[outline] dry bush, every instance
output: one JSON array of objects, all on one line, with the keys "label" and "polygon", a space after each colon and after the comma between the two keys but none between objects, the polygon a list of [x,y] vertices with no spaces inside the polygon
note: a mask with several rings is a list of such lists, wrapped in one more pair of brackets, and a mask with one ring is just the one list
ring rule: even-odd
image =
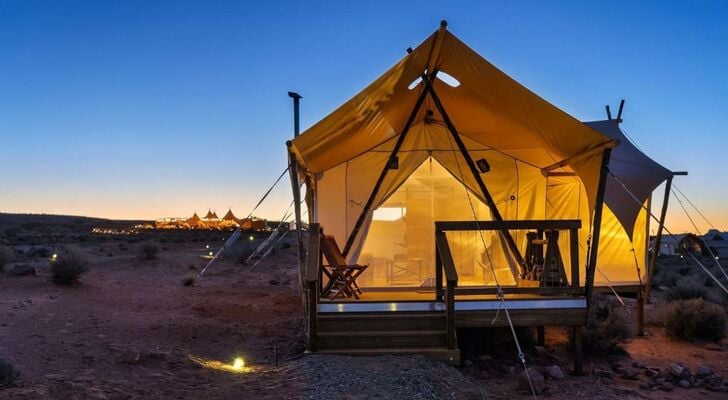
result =
[{"label": "dry bush", "polygon": [[194,286],[196,282],[196,278],[193,276],[187,276],[189,277],[185,277],[182,281],[182,285],[187,287]]},{"label": "dry bush", "polygon": [[590,313],[589,323],[582,331],[582,337],[584,348],[592,354],[602,355],[615,354],[626,354],[624,350],[619,347],[618,343],[634,336],[634,329],[627,314],[622,308],[621,304],[614,296],[604,295],[598,295],[593,297],[592,307]]},{"label": "dry bush", "polygon": [[0,272],[3,272],[6,265],[11,262],[14,258],[15,257],[15,253],[13,249],[7,246],[1,245],[0,246]]},{"label": "dry bush", "polygon": [[14,367],[12,364],[1,358],[0,359],[0,388],[2,388],[14,386],[15,382],[19,375],[18,371]]},{"label": "dry bush", "polygon": [[59,256],[56,260],[51,262],[51,279],[53,283],[66,285],[78,282],[81,275],[88,271],[88,261],[81,256],[75,253],[67,253],[67,254]]},{"label": "dry bush", "polygon": [[666,333],[671,339],[684,340],[702,339],[714,341],[718,341],[722,339],[726,336],[726,318],[725,311],[718,304],[707,303],[702,299],[694,299],[673,302],[668,305],[665,311],[665,318],[664,322]]},{"label": "dry bush", "polygon": [[159,247],[155,244],[151,242],[147,242],[142,245],[141,249],[143,258],[146,260],[152,260],[157,258],[157,255],[159,251]]},{"label": "dry bush", "polygon": [[703,284],[694,280],[684,280],[679,282],[673,287],[666,292],[665,296],[668,301],[674,301],[694,299],[699,299],[709,300],[710,296],[709,292]]}]

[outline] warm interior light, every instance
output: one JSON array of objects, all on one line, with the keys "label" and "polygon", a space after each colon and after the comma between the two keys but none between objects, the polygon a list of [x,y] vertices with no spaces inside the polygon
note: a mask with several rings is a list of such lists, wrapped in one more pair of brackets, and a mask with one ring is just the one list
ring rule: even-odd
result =
[{"label": "warm interior light", "polygon": [[242,370],[240,369],[244,368],[245,364],[243,359],[238,357],[239,358],[235,358],[233,364],[233,369],[238,370]]}]

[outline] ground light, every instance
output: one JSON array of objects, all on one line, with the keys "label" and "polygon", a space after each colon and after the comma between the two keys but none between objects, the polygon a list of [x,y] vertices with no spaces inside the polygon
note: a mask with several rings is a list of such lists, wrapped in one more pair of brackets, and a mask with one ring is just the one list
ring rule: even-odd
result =
[{"label": "ground light", "polygon": [[52,261],[56,261],[58,257],[57,254],[53,253],[55,254],[52,254],[51,259]]},{"label": "ground light", "polygon": [[209,256],[213,256],[213,252],[211,251],[207,254],[209,254]]},{"label": "ground light", "polygon": [[230,364],[214,360],[188,355],[188,358],[195,363],[205,368],[210,369],[238,374],[241,373],[247,373],[255,371],[257,368],[246,365],[243,357],[235,357]]},{"label": "ground light", "polygon": [[250,241],[253,241],[254,240],[254,236],[251,235],[249,238]]}]

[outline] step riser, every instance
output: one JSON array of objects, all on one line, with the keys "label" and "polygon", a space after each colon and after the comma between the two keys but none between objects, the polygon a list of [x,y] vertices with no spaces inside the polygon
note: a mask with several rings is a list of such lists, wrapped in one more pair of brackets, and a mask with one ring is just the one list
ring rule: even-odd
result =
[{"label": "step riser", "polygon": [[336,349],[342,350],[351,349],[368,349],[421,348],[425,347],[434,348],[441,348],[447,345],[446,335],[438,334],[433,335],[411,336],[367,336],[335,337],[319,336],[317,339],[317,349],[321,350]]},{"label": "step riser", "polygon": [[436,317],[434,318],[412,319],[369,319],[363,320],[351,319],[342,319],[338,320],[330,319],[319,319],[317,329],[321,332],[336,332],[347,331],[351,332],[364,331],[374,331],[389,332],[394,331],[437,330],[445,330],[446,322],[444,317]]}]

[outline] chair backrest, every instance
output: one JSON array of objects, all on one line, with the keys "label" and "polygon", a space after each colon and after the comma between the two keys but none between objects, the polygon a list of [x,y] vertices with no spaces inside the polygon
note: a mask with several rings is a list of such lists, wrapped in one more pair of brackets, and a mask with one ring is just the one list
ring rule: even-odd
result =
[{"label": "chair backrest", "polygon": [[330,235],[322,235],[321,240],[321,249],[324,255],[332,266],[339,267],[343,267],[347,265],[345,258],[342,253],[336,242],[334,237]]}]

